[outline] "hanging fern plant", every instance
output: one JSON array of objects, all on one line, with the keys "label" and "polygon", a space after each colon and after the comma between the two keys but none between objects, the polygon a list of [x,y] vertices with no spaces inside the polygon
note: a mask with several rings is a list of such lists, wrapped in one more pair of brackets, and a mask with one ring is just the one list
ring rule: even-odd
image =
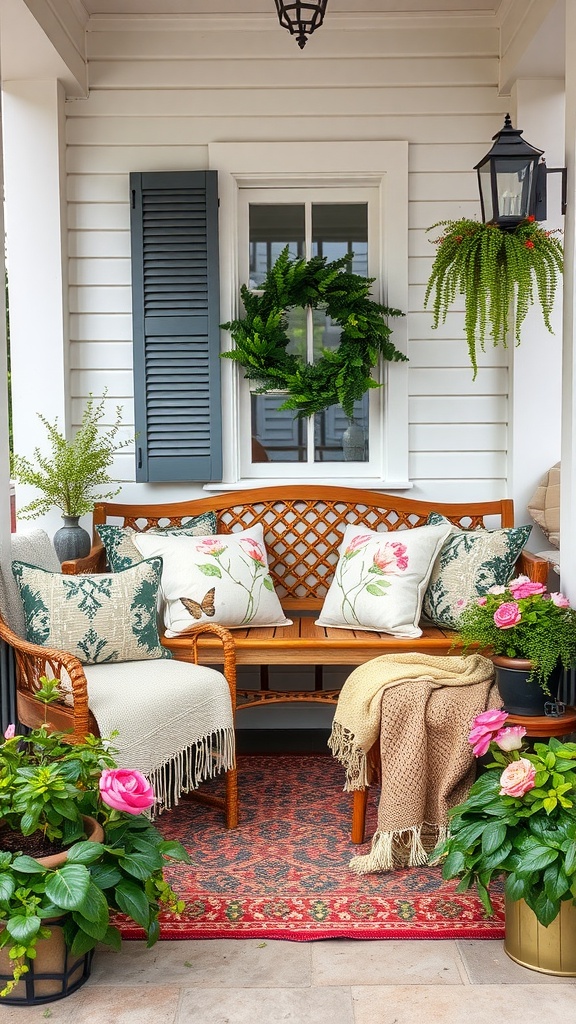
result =
[{"label": "hanging fern plant", "polygon": [[[258,294],[243,286],[240,293],[247,315],[220,326],[231,332],[236,347],[221,355],[242,365],[246,377],[257,382],[256,393],[278,390],[287,393],[287,399],[279,408],[295,410],[298,417],[308,417],[339,402],[348,417],[352,417],[354,404],[368,390],[379,386],[370,373],[380,358],[396,361],[408,358],[390,341],[391,329],[384,318],[403,316],[402,311],[383,306],[368,297],[373,279],[349,273],[349,256],[330,262],[318,256],[309,260],[292,258],[287,246],[268,272]],[[324,349],[318,362],[310,363],[286,350],[289,343],[287,312],[292,308],[323,308],[327,317],[342,328],[337,349]]]},{"label": "hanging fern plant", "polygon": [[529,217],[512,230],[502,230],[499,226],[466,219],[439,222],[428,229],[443,228],[442,235],[432,241],[438,248],[425,295],[424,306],[433,294],[433,328],[445,322],[446,316],[458,293],[463,293],[465,300],[465,330],[474,379],[477,373],[477,342],[484,351],[486,336],[491,337],[494,345],[506,346],[510,329],[518,345],[522,325],[529,308],[534,302],[534,287],[541,306],[545,326],[553,334],[550,321],[558,279],[563,270],[563,250],[556,231],[544,231],[535,221],[534,217]]}]

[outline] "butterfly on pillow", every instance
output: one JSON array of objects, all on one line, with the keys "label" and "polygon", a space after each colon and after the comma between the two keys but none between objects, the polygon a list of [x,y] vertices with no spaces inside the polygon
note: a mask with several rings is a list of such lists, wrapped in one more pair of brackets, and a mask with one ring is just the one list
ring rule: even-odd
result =
[{"label": "butterfly on pillow", "polygon": [[206,594],[200,603],[190,598],[180,598],[181,602],[194,619],[200,619],[203,614],[212,618],[215,613],[215,588],[211,588]]}]

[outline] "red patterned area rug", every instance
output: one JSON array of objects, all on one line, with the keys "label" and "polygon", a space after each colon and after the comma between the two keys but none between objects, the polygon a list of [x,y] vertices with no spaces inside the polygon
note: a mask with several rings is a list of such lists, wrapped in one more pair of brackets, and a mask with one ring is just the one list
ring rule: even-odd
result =
[{"label": "red patterned area rug", "polygon": [[[165,875],[187,906],[182,916],[162,916],[161,939],[216,938],[262,938],[307,941],[331,938],[382,939],[389,938],[502,938],[504,934],[503,897],[500,890],[494,897],[495,917],[487,917],[475,893],[456,894],[456,882],[443,882],[439,867],[412,868],[381,874],[358,876],[347,867],[352,856],[369,849],[369,843],[357,847],[350,842],[351,796],[343,791],[343,769],[328,755],[283,755],[275,756],[244,756],[239,759],[240,825],[235,831],[224,829],[221,810],[188,800],[156,821],[165,838],[179,839],[188,849],[194,864],[170,866]],[[367,836],[375,830],[377,789],[367,814]],[[124,938],[142,938],[142,931],[118,920]]]}]

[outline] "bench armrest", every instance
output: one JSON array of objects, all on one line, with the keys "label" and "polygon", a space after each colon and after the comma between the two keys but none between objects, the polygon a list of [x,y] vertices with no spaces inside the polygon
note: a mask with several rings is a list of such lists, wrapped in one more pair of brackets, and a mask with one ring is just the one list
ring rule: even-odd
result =
[{"label": "bench armrest", "polygon": [[88,555],[83,558],[78,558],[64,561],[61,566],[62,573],[70,575],[99,573],[106,571],[106,553],[102,542],[99,540],[94,542]]},{"label": "bench armrest", "polygon": [[524,549],[518,558],[515,569],[515,575],[525,575],[529,577],[531,581],[541,583],[547,585],[548,577],[550,566],[548,561]]},{"label": "bench armrest", "polygon": [[35,697],[35,693],[41,686],[40,677],[47,675],[59,680],[74,702],[72,708],[63,700],[50,706],[50,714],[58,719],[57,728],[72,728],[70,742],[81,741],[91,731],[88,704],[87,682],[82,663],[74,656],[66,652],[34,644],[24,640],[11,630],[0,617],[0,638],[14,650],[16,663],[18,709],[20,721],[28,727],[35,728],[44,722],[44,706]]},{"label": "bench armrest", "polygon": [[[194,664],[200,664],[198,641],[203,634],[210,634],[218,636],[223,648],[223,673],[228,683],[234,716],[236,711],[236,695],[237,675],[236,652],[235,643],[232,632],[219,624],[201,623],[189,627],[178,635],[178,639],[190,639]],[[177,660],[178,657],[178,649],[170,648],[169,641],[165,644]],[[162,637],[162,643],[166,638]]]}]

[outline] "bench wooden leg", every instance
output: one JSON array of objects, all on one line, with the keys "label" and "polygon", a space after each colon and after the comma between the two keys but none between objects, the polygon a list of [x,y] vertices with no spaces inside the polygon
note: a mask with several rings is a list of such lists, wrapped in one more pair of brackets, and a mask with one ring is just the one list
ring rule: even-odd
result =
[{"label": "bench wooden leg", "polygon": [[226,773],[225,782],[225,794],[226,826],[228,829],[237,828],[239,817],[237,779],[237,770],[235,766]]},{"label": "bench wooden leg", "polygon": [[367,788],[362,790],[357,790],[353,792],[352,812],[352,818],[351,841],[356,844],[364,843],[365,822],[367,802],[369,789]]}]

